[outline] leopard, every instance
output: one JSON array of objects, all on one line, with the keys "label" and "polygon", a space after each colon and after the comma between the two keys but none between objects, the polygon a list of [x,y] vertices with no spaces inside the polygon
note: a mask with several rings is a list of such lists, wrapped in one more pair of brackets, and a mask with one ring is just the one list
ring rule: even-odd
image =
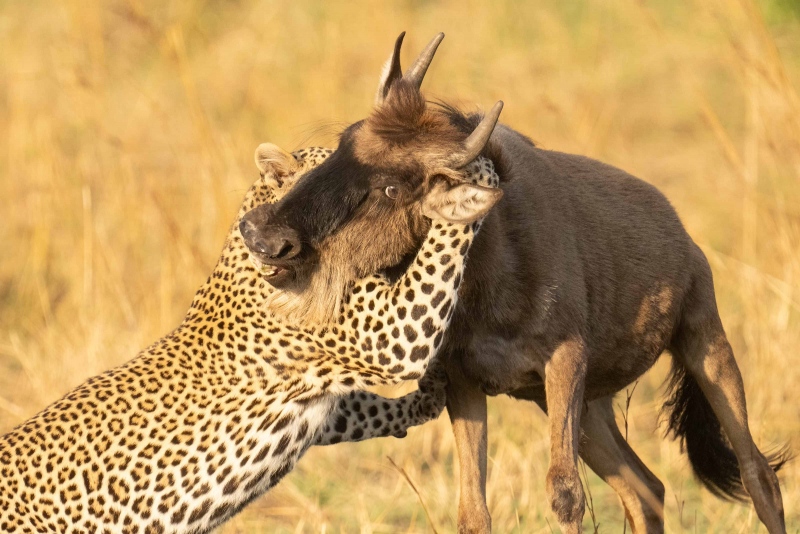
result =
[{"label": "leopard", "polygon": [[[279,157],[259,161],[260,176],[246,194],[213,272],[198,290],[181,324],[128,362],[92,378],[0,438],[0,531],[15,533],[49,532],[126,533],[205,533],[222,524],[285,477],[309,447],[388,436],[402,437],[409,428],[438,417],[445,403],[446,378],[434,358],[453,313],[468,251],[481,220],[460,224],[432,218],[428,234],[406,271],[394,279],[380,272],[353,281],[342,298],[338,319],[326,324],[309,326],[282,318],[265,305],[277,290],[268,283],[262,266],[246,246],[240,229],[243,216],[258,206],[278,201],[296,182],[330,156],[333,150],[315,146],[290,153],[271,148]],[[398,399],[383,398],[366,389],[419,379],[419,390]],[[463,171],[466,178],[487,168],[477,163]],[[496,184],[496,175],[481,178]]]}]

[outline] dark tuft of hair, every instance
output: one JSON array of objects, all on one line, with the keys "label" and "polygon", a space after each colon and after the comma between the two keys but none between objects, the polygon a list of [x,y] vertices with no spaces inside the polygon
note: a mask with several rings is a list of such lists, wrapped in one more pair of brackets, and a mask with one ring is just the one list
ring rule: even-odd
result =
[{"label": "dark tuft of hair", "polygon": [[[696,477],[713,495],[726,500],[744,501],[748,498],[741,477],[740,467],[737,459],[722,431],[721,426],[709,403],[697,382],[684,366],[674,360],[668,383],[669,399],[664,403],[664,408],[668,413],[668,435],[680,440],[682,447],[686,452]],[[765,454],[765,458],[772,469],[776,472],[792,458],[787,446]]]},{"label": "dark tuft of hair", "polygon": [[375,134],[388,141],[398,144],[403,144],[435,132],[443,134],[441,121],[437,121],[435,115],[428,112],[427,103],[424,97],[414,85],[401,78],[392,84],[388,98],[374,110],[368,121],[371,129]]},{"label": "dark tuft of hair", "polygon": [[[462,149],[464,140],[475,130],[483,118],[482,113],[465,113],[454,105],[439,101],[428,102],[416,86],[404,79],[399,79],[392,83],[387,98],[378,106],[364,123],[370,134],[367,138],[373,138],[381,141],[371,146],[377,162],[387,148],[404,146],[409,147],[418,146],[421,151],[429,148],[439,152],[456,151]],[[484,148],[481,154],[493,161],[496,170],[502,183],[511,175],[509,158],[505,156],[501,143],[496,140],[491,140]]]}]

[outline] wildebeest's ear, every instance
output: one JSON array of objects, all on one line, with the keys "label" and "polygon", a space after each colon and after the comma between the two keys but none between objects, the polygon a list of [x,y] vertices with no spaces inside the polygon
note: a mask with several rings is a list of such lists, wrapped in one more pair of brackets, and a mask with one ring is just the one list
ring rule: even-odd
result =
[{"label": "wildebeest's ear", "polygon": [[287,176],[293,173],[298,168],[298,162],[290,153],[271,143],[262,143],[257,148],[255,152],[255,161],[260,173],[263,175],[272,172],[278,177]]},{"label": "wildebeest's ear", "polygon": [[444,182],[440,182],[423,198],[422,205],[423,215],[432,219],[443,219],[449,222],[468,224],[484,216],[496,203],[503,195],[503,191],[497,188],[492,188],[466,183],[462,183],[452,186]]}]

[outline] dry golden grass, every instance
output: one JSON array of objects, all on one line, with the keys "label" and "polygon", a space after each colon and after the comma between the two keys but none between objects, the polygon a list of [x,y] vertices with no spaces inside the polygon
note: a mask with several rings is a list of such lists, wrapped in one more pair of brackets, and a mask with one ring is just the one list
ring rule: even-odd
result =
[{"label": "dry golden grass", "polygon": [[[800,24],[789,2],[751,4],[749,0],[589,2],[448,1],[352,2],[242,0],[232,3],[125,0],[4,3],[0,4],[0,403],[0,430],[9,429],[93,374],[123,362],[176,325],[215,260],[243,192],[256,175],[251,155],[257,143],[268,140],[293,149],[313,142],[331,145],[338,126],[362,118],[369,109],[379,70],[399,30],[408,29],[406,62],[438,30],[448,34],[425,84],[428,94],[480,107],[504,99],[503,119],[548,148],[581,153],[615,164],[657,185],[669,196],[714,267],[721,311],[745,378],[753,433],[762,446],[789,441],[800,449],[800,101],[795,88],[800,77]],[[227,532],[454,532],[457,491],[453,441],[444,416],[400,441],[391,439],[312,450],[288,478],[221,530]],[[531,405],[498,397],[490,401],[489,503],[497,533],[558,531],[543,497],[549,442],[543,416]],[[658,425],[659,387],[667,367],[666,357],[638,385],[627,417],[630,441],[667,486],[666,517],[668,532],[762,532],[752,507],[722,503],[698,488],[677,445],[662,438]],[[623,515],[613,493],[591,474],[588,479],[598,532],[623,532]],[[795,461],[781,475],[790,532],[800,532],[800,468]]]}]

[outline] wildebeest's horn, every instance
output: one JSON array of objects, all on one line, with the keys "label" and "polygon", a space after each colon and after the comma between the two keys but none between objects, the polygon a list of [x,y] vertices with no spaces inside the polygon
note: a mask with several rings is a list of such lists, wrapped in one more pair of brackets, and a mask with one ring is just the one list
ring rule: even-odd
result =
[{"label": "wildebeest's horn", "polygon": [[400,52],[405,34],[403,31],[396,40],[392,56],[387,64],[384,68],[384,72],[376,97],[376,103],[380,103],[385,100],[392,84],[403,76],[400,61]]},{"label": "wildebeest's horn", "polygon": [[462,168],[477,158],[487,143],[497,123],[503,107],[503,101],[498,101],[464,142],[464,152],[458,153],[451,164],[454,169]]},{"label": "wildebeest's horn", "polygon": [[404,79],[414,84],[419,89],[438,47],[441,42],[445,37],[444,33],[440,32],[434,37],[420,54],[416,60],[406,72],[404,75]]}]

